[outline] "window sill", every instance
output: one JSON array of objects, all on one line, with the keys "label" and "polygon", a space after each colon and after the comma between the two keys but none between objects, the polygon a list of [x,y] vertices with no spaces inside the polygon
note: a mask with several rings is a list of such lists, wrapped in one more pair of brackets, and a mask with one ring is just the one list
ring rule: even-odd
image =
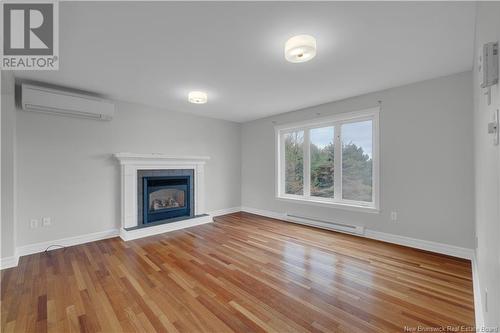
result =
[{"label": "window sill", "polygon": [[358,205],[342,203],[334,202],[329,202],[320,200],[306,199],[290,197],[278,196],[277,195],[276,199],[282,201],[310,205],[341,209],[359,212],[369,213],[376,214],[380,213],[380,209],[375,207]]}]

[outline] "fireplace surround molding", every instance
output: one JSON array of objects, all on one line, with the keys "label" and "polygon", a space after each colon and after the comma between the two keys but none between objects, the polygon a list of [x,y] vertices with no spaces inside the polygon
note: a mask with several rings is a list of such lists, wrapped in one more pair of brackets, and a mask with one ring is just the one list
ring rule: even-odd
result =
[{"label": "fireplace surround molding", "polygon": [[[210,158],[206,156],[177,156],[155,153],[147,154],[125,153],[124,152],[112,154],[119,162],[121,170],[121,220],[120,237],[124,240],[130,240],[202,224],[212,222],[212,216],[205,215],[205,197],[204,174],[204,165]],[[138,211],[138,189],[137,178],[139,170],[174,170],[177,169],[192,169],[194,176],[194,215],[195,217],[180,221],[159,225],[137,229],[129,229],[139,226]]]}]

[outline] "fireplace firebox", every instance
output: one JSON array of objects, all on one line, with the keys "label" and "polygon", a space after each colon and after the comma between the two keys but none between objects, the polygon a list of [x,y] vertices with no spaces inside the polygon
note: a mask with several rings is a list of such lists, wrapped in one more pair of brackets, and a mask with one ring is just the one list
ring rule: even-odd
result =
[{"label": "fireplace firebox", "polygon": [[161,223],[175,221],[183,217],[189,217],[194,215],[193,206],[194,195],[193,182],[193,170],[139,170],[138,175],[138,189],[139,209],[138,216],[140,224]]}]

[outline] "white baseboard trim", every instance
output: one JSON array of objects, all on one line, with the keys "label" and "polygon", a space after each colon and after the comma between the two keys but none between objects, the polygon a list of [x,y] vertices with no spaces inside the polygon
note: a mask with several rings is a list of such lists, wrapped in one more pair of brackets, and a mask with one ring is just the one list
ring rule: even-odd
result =
[{"label": "white baseboard trim", "polygon": [[[16,253],[18,257],[22,256],[45,251],[50,245],[61,245],[67,247],[86,243],[99,240],[110,238],[118,236],[119,233],[117,229],[111,229],[105,231],[87,234],[83,235],[49,241],[32,244],[21,246],[16,248]],[[49,249],[52,250],[57,249],[57,247]]]},{"label": "white baseboard trim", "polygon": [[239,207],[234,207],[223,209],[212,211],[207,213],[213,217],[229,214],[239,212],[241,211],[241,207],[237,206]]},{"label": "white baseboard trim", "polygon": [[122,228],[120,231],[120,236],[124,241],[128,241],[141,238],[155,235],[191,227],[204,224],[213,222],[213,219],[211,215],[207,215],[176,222],[143,228],[128,231]]},{"label": "white baseboard trim", "polygon": [[7,269],[7,268],[16,267],[18,264],[19,257],[17,256],[12,256],[10,257],[0,258],[0,270]]},{"label": "white baseboard trim", "polygon": [[[1,269],[17,265],[17,258],[21,256],[41,252],[45,250],[48,246],[55,244],[66,246],[76,245],[107,238],[114,237],[118,235],[125,241],[149,236],[212,222],[212,217],[242,211],[277,219],[292,223],[286,219],[286,214],[276,212],[243,206],[241,207],[235,207],[213,211],[207,216],[149,228],[139,229],[127,232],[119,231],[115,229],[89,234],[45,242],[38,243],[17,247],[16,252],[16,256],[1,259]],[[365,234],[360,237],[365,237],[410,247],[472,260],[474,257],[474,250],[457,246],[397,235],[366,229]]]},{"label": "white baseboard trim", "polygon": [[271,211],[258,209],[256,208],[241,206],[241,211],[263,216],[276,219],[283,220],[286,222],[290,222],[285,220],[286,218],[286,213],[279,213]]},{"label": "white baseboard trim", "polygon": [[465,248],[452,245],[419,239],[398,235],[381,232],[373,230],[366,229],[364,237],[368,238],[405,246],[428,251],[452,256],[460,258],[472,260],[474,253],[474,249]]},{"label": "white baseboard trim", "polygon": [[[353,235],[387,242],[428,251],[462,258],[472,260],[475,250],[447,244],[435,242],[397,235],[385,233],[368,229],[365,229],[364,235],[353,234]],[[288,220],[285,213],[280,213],[243,206],[240,210],[246,212],[282,220],[286,222],[295,223],[295,222]]]},{"label": "white baseboard trim", "polygon": [[[105,231],[93,233],[50,241],[43,242],[25,245],[16,248],[16,255],[14,256],[4,258],[0,258],[0,270],[18,266],[19,257],[26,255],[42,252],[46,250],[51,245],[73,246],[90,242],[118,236],[125,240],[130,240],[149,236],[165,232],[172,231],[212,222],[212,217],[228,214],[241,211],[241,207],[233,207],[209,212],[209,216],[202,217],[179,222],[166,225],[162,228],[154,228],[156,227],[142,229],[138,232],[132,232],[131,234],[125,235],[117,229],[112,229]],[[50,250],[57,249],[57,247],[55,247]]]},{"label": "white baseboard trim", "polygon": [[475,252],[471,262],[472,266],[473,291],[474,297],[475,321],[475,327],[480,328],[485,327],[484,315],[483,311],[482,300],[482,292],[480,286],[479,274],[478,270],[477,259],[476,253]]}]

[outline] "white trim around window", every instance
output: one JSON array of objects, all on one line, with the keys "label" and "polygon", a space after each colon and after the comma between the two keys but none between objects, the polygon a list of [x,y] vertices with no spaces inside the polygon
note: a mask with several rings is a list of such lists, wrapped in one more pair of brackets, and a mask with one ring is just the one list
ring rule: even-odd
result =
[{"label": "white trim around window", "polygon": [[[345,209],[349,210],[378,213],[379,209],[379,195],[380,191],[379,172],[379,119],[380,107],[375,107],[353,112],[341,113],[326,117],[322,117],[300,122],[283,124],[275,126],[276,168],[275,172],[276,182],[276,198],[284,201]],[[344,124],[366,121],[372,121],[372,202],[348,200],[342,198],[342,136],[341,129]],[[333,198],[311,196],[310,130],[323,127],[334,127],[334,158],[333,165],[334,169]],[[303,131],[303,195],[285,193],[285,154],[284,150],[286,133]]]}]

